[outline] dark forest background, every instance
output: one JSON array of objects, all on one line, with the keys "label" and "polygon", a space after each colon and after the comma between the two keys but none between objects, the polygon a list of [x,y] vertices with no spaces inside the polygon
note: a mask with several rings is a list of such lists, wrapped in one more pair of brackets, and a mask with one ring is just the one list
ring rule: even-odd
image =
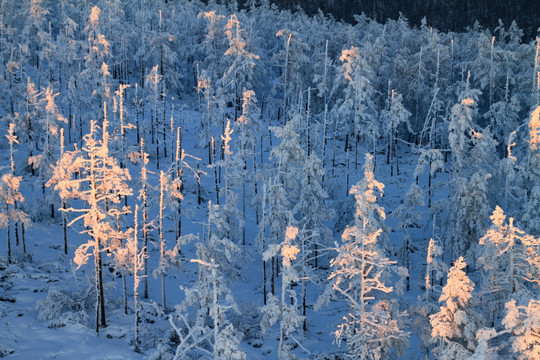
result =
[{"label": "dark forest background", "polygon": [[[389,18],[396,20],[401,12],[413,27],[419,25],[423,17],[427,18],[428,24],[437,28],[442,31],[450,31],[459,32],[463,31],[468,27],[473,27],[476,21],[483,27],[488,28],[492,30],[499,25],[500,18],[507,27],[514,20],[524,32],[525,40],[534,39],[540,26],[540,0],[269,0],[281,8],[296,10],[300,8],[308,14],[314,14],[320,9],[327,14],[332,14],[336,19],[354,23],[354,15],[363,13],[367,16],[383,23]],[[238,0],[239,6],[245,6],[254,0]],[[229,0],[222,0],[223,3]]]}]

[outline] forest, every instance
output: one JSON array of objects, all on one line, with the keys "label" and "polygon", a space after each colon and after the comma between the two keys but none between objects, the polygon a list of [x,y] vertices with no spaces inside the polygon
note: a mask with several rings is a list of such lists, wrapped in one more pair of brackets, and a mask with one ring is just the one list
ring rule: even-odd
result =
[{"label": "forest", "polygon": [[[129,0],[0,0],[0,273],[0,357],[32,359],[293,359],[338,360],[436,359],[453,360],[540,359],[540,23],[519,3],[496,21],[491,18],[505,2],[491,1],[462,17],[449,13],[446,23],[428,10],[395,13],[375,1],[361,2],[367,11],[328,1],[328,8],[300,10],[304,2],[269,1]],[[419,1],[420,9],[435,2]]]},{"label": "forest", "polygon": [[[326,14],[332,15],[336,19],[354,23],[354,15],[363,13],[369,17],[383,23],[390,19],[398,19],[401,13],[408,18],[410,25],[417,26],[421,24],[422,18],[426,17],[431,25],[442,31],[464,32],[468,28],[472,28],[477,21],[481,26],[493,30],[499,25],[499,19],[508,24],[514,20],[523,31],[525,38],[534,39],[537,34],[538,22],[537,15],[540,11],[540,2],[524,0],[470,0],[270,0],[270,3],[275,4],[280,8],[288,9],[293,11],[300,9],[311,15],[316,14],[320,9]],[[242,7],[247,7],[250,2],[249,0],[241,0],[237,3]]]}]

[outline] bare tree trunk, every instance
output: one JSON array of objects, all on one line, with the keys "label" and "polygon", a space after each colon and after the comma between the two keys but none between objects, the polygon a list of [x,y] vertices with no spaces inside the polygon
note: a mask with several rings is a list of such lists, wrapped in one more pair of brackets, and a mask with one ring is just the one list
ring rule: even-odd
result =
[{"label": "bare tree trunk", "polygon": [[62,212],[63,230],[64,250],[64,254],[66,255],[68,254],[67,235],[67,224],[65,212],[66,208],[66,204],[63,200],[62,204],[62,208],[64,211]]},{"label": "bare tree trunk", "polygon": [[99,237],[95,237],[96,243],[94,247],[95,272],[96,302],[96,333],[99,334],[99,327],[106,327],[106,319],[105,310],[104,293],[102,271],[101,246],[101,241]]},{"label": "bare tree trunk", "polygon": [[[139,297],[138,290],[140,279],[139,280],[140,260],[138,246],[138,205],[135,205],[134,222],[134,230],[135,252],[135,264],[133,272],[134,283],[134,287],[133,289],[134,293],[133,297],[134,297],[135,326],[135,337],[134,342],[135,352],[140,352],[139,345],[139,325],[140,321],[139,314]],[[143,252],[144,255],[144,249]]]},{"label": "bare tree trunk", "polygon": [[22,238],[23,252],[26,256],[27,252],[26,250],[25,235],[25,227],[24,222],[21,222],[21,232]]},{"label": "bare tree trunk", "polygon": [[349,195],[349,183],[350,179],[349,166],[349,153],[348,149],[349,145],[349,136],[347,133],[346,138],[345,146],[346,162],[346,197],[350,196]]},{"label": "bare tree trunk", "polygon": [[124,308],[124,312],[127,316],[128,313],[127,296],[126,273],[124,269],[122,272],[123,296]]},{"label": "bare tree trunk", "polygon": [[275,294],[275,257],[272,257],[271,262],[271,291],[274,296]]},{"label": "bare tree trunk", "polygon": [[246,242],[246,224],[245,226],[246,220],[246,183],[245,174],[247,170],[247,163],[245,158],[243,167],[244,173],[244,179],[242,182],[242,217],[243,221],[242,226],[242,244],[245,248]]},{"label": "bare tree trunk", "polygon": [[[218,205],[220,204],[219,199],[219,189],[218,182],[217,167],[218,166],[213,166],[214,170],[214,180],[215,184],[216,200],[216,204]],[[212,137],[211,144],[212,157],[212,161],[214,164],[215,165],[215,141],[214,137]]]},{"label": "bare tree trunk", "polygon": [[6,215],[8,216],[7,223],[7,238],[8,256],[8,263],[12,263],[11,243],[10,236],[10,228],[9,211],[9,207],[7,203],[6,203],[5,207]]}]

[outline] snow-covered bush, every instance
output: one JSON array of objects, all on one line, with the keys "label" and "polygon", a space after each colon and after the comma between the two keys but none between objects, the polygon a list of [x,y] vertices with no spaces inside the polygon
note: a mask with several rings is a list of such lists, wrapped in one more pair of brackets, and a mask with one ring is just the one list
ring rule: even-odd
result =
[{"label": "snow-covered bush", "polygon": [[70,323],[77,323],[87,325],[89,318],[89,313],[92,309],[93,305],[93,290],[91,287],[82,292],[74,292],[67,289],[50,289],[46,297],[37,301],[36,306],[38,313],[38,319],[42,321],[47,321],[50,328],[63,327]]}]

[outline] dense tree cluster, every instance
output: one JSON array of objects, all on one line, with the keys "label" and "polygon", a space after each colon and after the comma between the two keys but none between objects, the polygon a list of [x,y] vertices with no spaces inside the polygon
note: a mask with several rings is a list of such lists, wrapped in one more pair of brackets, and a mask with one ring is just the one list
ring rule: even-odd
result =
[{"label": "dense tree cluster", "polygon": [[[476,21],[482,26],[493,29],[499,25],[500,18],[505,24],[515,20],[524,31],[528,39],[534,37],[540,24],[534,14],[540,13],[540,4],[534,1],[520,0],[515,0],[510,4],[505,0],[269,0],[281,8],[293,10],[301,9],[311,16],[321,9],[325,14],[332,14],[336,19],[354,22],[354,15],[363,13],[380,22],[384,22],[388,19],[397,19],[401,13],[407,17],[413,25],[419,26],[423,17],[427,18],[431,24],[440,30],[447,31],[462,32],[468,27],[473,27]],[[251,2],[248,0],[239,0],[238,3],[245,6]]]}]

